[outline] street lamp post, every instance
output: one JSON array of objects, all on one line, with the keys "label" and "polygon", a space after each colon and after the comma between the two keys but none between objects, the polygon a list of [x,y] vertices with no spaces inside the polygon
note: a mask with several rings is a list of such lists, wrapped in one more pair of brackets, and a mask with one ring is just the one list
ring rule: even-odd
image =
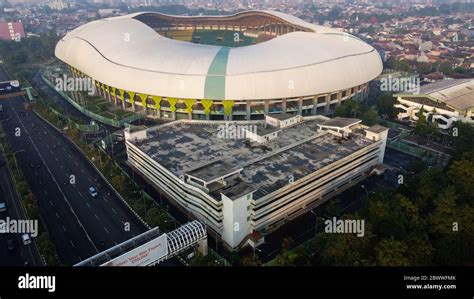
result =
[{"label": "street lamp post", "polygon": [[365,186],[363,185],[361,185],[361,188],[365,190],[367,194],[366,195],[367,198],[369,196],[369,192]]},{"label": "street lamp post", "polygon": [[316,213],[312,210],[309,211],[314,215],[316,219],[315,224],[315,237],[317,234],[317,230],[318,218]]},{"label": "street lamp post", "polygon": [[255,256],[255,251],[259,251],[261,254],[262,251],[256,247],[253,247],[253,258],[255,261],[256,254]]}]

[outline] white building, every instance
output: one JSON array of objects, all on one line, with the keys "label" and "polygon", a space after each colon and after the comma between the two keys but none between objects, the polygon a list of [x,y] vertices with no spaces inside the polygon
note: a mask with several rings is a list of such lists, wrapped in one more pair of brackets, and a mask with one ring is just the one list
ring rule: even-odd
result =
[{"label": "white building", "polygon": [[299,115],[285,113],[283,114],[275,114],[265,115],[265,119],[267,123],[276,127],[281,128],[290,127],[288,126],[294,125],[298,123],[302,120],[302,117]]},{"label": "white building", "polygon": [[[206,120],[260,120],[265,114],[292,113],[304,116],[329,114],[349,98],[367,97],[369,82],[381,74],[383,66],[379,53],[371,46],[355,36],[330,28],[309,23],[294,16],[275,11],[256,11],[241,12],[225,16],[174,16],[151,12],[137,13],[90,22],[71,31],[58,42],[55,51],[56,57],[70,66],[71,75],[90,78],[96,83],[98,94],[123,109],[144,112],[147,116],[172,120],[183,119]],[[254,31],[273,38],[242,47],[236,42],[233,47],[192,43],[192,35],[204,31],[228,31],[238,35],[242,32]],[[99,14],[103,16],[115,13],[113,9],[100,9]],[[191,40],[179,40],[187,34]]]},{"label": "white building", "polygon": [[458,80],[444,80],[429,84],[421,87],[419,94],[412,93],[396,94],[393,96],[397,97],[397,103],[393,106],[398,108],[399,112],[397,116],[399,120],[407,120],[417,122],[419,111],[423,108],[424,114],[428,121],[436,123],[439,128],[444,129],[450,128],[455,121],[461,121],[469,123],[474,123],[474,79],[460,79]]},{"label": "white building", "polygon": [[[262,236],[290,220],[308,211],[369,176],[383,160],[388,129],[380,126],[368,127],[353,119],[338,119],[334,121],[322,116],[310,116],[291,126],[280,128],[277,137],[262,144],[250,142],[248,138],[223,138],[218,135],[219,123],[182,120],[135,132],[125,132],[128,163],[151,183],[165,193],[174,203],[191,217],[204,222],[212,233],[218,236],[232,249],[238,248],[248,243],[257,244],[261,242],[249,236]],[[265,121],[251,123],[262,129],[270,127]]]}]

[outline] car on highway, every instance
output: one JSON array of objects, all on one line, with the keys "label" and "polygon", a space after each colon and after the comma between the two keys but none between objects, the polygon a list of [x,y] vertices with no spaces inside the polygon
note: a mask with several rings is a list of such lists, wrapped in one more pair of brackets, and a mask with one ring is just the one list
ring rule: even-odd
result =
[{"label": "car on highway", "polygon": [[27,245],[31,243],[31,239],[29,235],[25,233],[26,234],[22,234],[21,238],[23,242],[24,245]]},{"label": "car on highway", "polygon": [[7,206],[5,202],[0,202],[0,212],[6,212],[7,210]]},{"label": "car on highway", "polygon": [[89,187],[88,190],[89,194],[94,198],[98,196],[98,193],[95,187]]}]

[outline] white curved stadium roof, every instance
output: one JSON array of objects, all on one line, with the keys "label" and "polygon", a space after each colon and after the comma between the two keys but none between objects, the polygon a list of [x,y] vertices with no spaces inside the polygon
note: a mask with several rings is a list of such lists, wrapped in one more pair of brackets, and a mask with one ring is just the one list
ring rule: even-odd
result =
[{"label": "white curved stadium roof", "polygon": [[379,55],[373,47],[352,36],[330,28],[310,24],[298,18],[280,12],[266,11],[256,11],[282,19],[292,24],[307,28],[309,32],[300,31],[287,33],[255,45],[231,48],[200,44],[170,39],[161,35],[144,23],[134,18],[142,13],[100,20],[83,25],[68,33],[56,46],[55,55],[61,60],[96,80],[114,87],[145,94],[180,98],[245,100],[290,98],[320,94],[345,89],[365,83],[377,77],[382,72],[382,63]]}]

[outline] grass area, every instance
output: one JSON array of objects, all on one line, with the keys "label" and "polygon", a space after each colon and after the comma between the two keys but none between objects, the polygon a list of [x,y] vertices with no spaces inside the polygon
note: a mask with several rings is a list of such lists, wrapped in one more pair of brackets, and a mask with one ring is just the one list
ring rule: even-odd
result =
[{"label": "grass area", "polygon": [[88,132],[98,130],[97,125],[93,126],[85,123],[84,120],[74,117],[68,117],[63,114],[65,112],[61,108],[53,103],[49,104],[43,101],[44,100],[40,100],[33,103],[32,106],[38,113],[47,119],[57,127],[62,128],[69,125],[79,129],[79,130]]},{"label": "grass area", "polygon": [[[213,45],[228,47],[238,47],[251,45],[257,41],[256,38],[244,36],[242,32],[223,30],[196,30],[193,34],[192,40],[196,43],[198,39],[200,44]],[[239,41],[235,41],[235,36],[239,36]]]},{"label": "grass area", "polygon": [[[91,112],[110,119],[115,119],[119,121],[122,119],[125,119],[134,115],[134,113],[126,110],[118,109],[111,103],[105,99],[101,97],[97,96],[90,96],[86,93],[81,93],[85,99],[84,103],[78,103],[86,109]],[[73,99],[72,95],[68,94],[72,100]]]},{"label": "grass area", "polygon": [[36,244],[41,255],[48,266],[53,266],[61,264],[57,258],[56,248],[44,226],[39,213],[38,204],[37,200],[34,194],[30,191],[29,186],[22,172],[18,167],[17,161],[4,133],[2,125],[0,123],[0,144],[3,152],[6,158],[7,165],[11,169],[16,190],[17,190],[22,204],[25,209],[27,217],[32,220],[39,219],[38,224],[38,236],[36,240]]}]

